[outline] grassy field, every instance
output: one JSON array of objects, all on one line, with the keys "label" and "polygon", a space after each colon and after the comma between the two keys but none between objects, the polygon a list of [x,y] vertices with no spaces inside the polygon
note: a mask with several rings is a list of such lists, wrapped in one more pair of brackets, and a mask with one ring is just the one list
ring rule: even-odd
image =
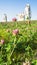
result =
[{"label": "grassy field", "polygon": [[[19,22],[0,22],[0,65],[21,65],[23,64],[17,62],[21,62],[30,61],[31,63],[31,65],[34,64],[32,65],[37,65],[37,20],[35,21],[31,21],[31,24],[30,25],[26,24],[25,25],[25,21]],[[14,35],[13,32],[13,30],[16,30],[17,28],[19,32],[17,33],[19,34]],[[2,41],[1,42],[1,40],[2,40]],[[5,42],[2,42],[3,41]],[[14,60],[13,61],[13,59],[14,59]]]}]

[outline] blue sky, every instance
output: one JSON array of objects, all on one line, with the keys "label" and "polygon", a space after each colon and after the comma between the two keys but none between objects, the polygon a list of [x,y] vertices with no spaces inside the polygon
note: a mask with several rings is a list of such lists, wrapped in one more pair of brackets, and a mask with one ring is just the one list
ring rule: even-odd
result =
[{"label": "blue sky", "polygon": [[8,18],[8,20],[12,20],[13,17],[16,17],[17,13],[18,15],[19,13],[24,11],[25,7],[26,4],[29,3],[31,7],[31,13],[32,19],[37,19],[37,0],[0,0],[0,21],[4,20],[3,19],[3,14],[6,13]]}]

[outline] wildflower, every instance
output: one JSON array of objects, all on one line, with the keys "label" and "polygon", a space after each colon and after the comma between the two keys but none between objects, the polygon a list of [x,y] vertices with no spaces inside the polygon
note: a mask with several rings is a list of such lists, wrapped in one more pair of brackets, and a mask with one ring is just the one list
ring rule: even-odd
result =
[{"label": "wildflower", "polygon": [[2,45],[4,42],[4,40],[2,38],[1,41]]},{"label": "wildflower", "polygon": [[18,20],[15,18],[12,19],[13,22]]},{"label": "wildflower", "polygon": [[12,34],[13,32],[13,35],[16,35],[20,32],[18,31],[20,30],[17,29],[13,30]]}]

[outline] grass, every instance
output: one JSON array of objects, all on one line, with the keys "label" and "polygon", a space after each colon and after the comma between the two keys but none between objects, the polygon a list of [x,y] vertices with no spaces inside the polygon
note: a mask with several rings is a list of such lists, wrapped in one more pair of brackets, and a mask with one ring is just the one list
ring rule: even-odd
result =
[{"label": "grass", "polygon": [[[3,58],[4,58],[4,56],[7,56],[6,58],[7,58],[8,61],[6,63],[9,63],[10,62],[11,63],[12,62],[9,55],[11,54],[11,50],[13,50],[14,49],[14,52],[13,55],[11,57],[13,59],[14,56],[15,60],[18,60],[19,59],[20,60],[20,58],[23,58],[25,60],[25,53],[27,56],[28,58],[31,57],[32,58],[33,55],[32,55],[32,52],[34,51],[36,56],[35,56],[34,60],[37,59],[37,21],[34,20],[34,21],[31,21],[31,24],[29,25],[28,24],[25,24],[25,21],[20,21],[20,22],[18,22],[16,21],[16,22],[0,22],[0,41],[2,37],[5,39],[5,44],[3,46],[1,46],[1,51],[0,52],[2,51],[2,52],[4,52],[4,53],[2,53],[2,55],[0,56],[0,59],[1,59],[1,65],[2,65],[3,62],[5,62],[5,60],[3,60],[3,62],[2,62],[2,55],[3,55]],[[15,37],[12,35],[12,32],[13,30],[16,29],[16,28],[19,29],[19,35],[17,37]],[[16,42],[18,42],[16,43],[17,45],[16,45],[16,48],[14,49],[14,46],[11,46],[15,44],[11,44],[15,42],[13,40],[15,40],[15,38],[17,38]],[[10,29],[10,32],[6,32],[7,29]],[[36,62],[37,63],[37,61],[33,61],[34,64]],[[28,50],[31,49],[31,52]],[[3,49],[4,51],[2,51]],[[5,45],[6,44],[6,46]],[[5,50],[6,49],[6,51]],[[17,49],[19,49],[17,50]],[[27,50],[25,51],[25,50]],[[7,52],[7,51],[9,51]],[[26,51],[28,51],[26,52]],[[17,54],[17,53],[19,53]],[[30,53],[28,54],[28,53]],[[17,43],[18,43],[18,44]],[[9,52],[9,53],[8,53]],[[4,53],[5,53],[5,54]],[[7,55],[8,55],[8,56]],[[31,55],[31,56],[30,55]],[[9,64],[8,64],[9,65]],[[15,64],[14,64],[15,65]],[[35,64],[34,65],[35,65]]]}]

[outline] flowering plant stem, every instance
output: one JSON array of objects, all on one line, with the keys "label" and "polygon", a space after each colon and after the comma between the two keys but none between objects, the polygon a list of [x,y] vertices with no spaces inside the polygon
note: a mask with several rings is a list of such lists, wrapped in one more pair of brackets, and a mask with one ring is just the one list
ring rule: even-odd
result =
[{"label": "flowering plant stem", "polygon": [[14,43],[14,47],[11,53],[11,55],[12,55],[16,46],[16,42],[17,38],[15,36]]}]

